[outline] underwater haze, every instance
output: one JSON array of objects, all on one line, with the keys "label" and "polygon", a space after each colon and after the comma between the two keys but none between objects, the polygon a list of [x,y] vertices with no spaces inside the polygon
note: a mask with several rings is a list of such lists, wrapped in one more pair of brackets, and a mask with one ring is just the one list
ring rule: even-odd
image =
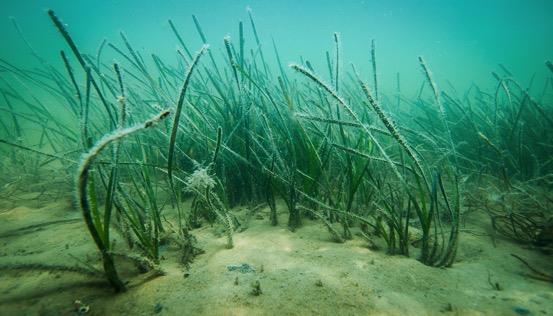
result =
[{"label": "underwater haze", "polygon": [[553,34],[553,2],[544,0],[390,1],[222,1],[106,1],[29,0],[0,2],[0,313],[4,315],[550,315],[553,310]]},{"label": "underwater haze", "polygon": [[[439,81],[449,80],[457,89],[465,90],[473,83],[489,86],[495,84],[490,72],[500,63],[506,66],[526,85],[535,74],[537,82],[541,82],[548,71],[542,66],[553,50],[553,3],[547,0],[525,1],[518,0],[454,1],[423,0],[407,1],[291,1],[222,1],[146,1],[142,0],[94,1],[31,0],[27,1],[4,1],[0,2],[1,22],[2,58],[30,64],[35,61],[15,31],[9,17],[15,17],[28,40],[46,57],[54,59],[62,42],[45,15],[46,9],[55,9],[69,27],[83,52],[95,53],[104,38],[111,42],[120,43],[119,31],[126,32],[138,50],[147,53],[153,52],[170,60],[174,58],[177,43],[167,22],[171,18],[180,29],[184,40],[191,47],[199,47],[201,40],[196,32],[191,15],[196,15],[210,44],[218,47],[225,35],[238,38],[238,21],[247,22],[246,8],[253,10],[262,45],[270,56],[267,61],[274,64],[271,39],[278,45],[283,63],[296,62],[302,57],[309,60],[317,67],[325,67],[324,51],[332,51],[334,31],[341,34],[344,49],[343,62],[346,68],[351,61],[362,70],[369,70],[371,39],[377,40],[379,71],[383,88],[391,92],[395,91],[396,73],[400,73],[406,91],[419,89],[420,74],[416,57],[422,55],[432,64]],[[254,47],[251,30],[246,28],[247,48]]]}]

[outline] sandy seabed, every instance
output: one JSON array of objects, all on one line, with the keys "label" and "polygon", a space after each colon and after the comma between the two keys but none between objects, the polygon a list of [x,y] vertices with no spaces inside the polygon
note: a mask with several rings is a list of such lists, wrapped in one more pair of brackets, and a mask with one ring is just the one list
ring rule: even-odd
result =
[{"label": "sandy seabed", "polygon": [[[234,235],[235,248],[225,249],[226,240],[216,228],[205,225],[193,232],[205,253],[198,256],[187,270],[179,263],[178,249],[170,244],[163,248],[161,265],[166,275],[142,282],[130,265],[118,264],[121,276],[134,284],[126,293],[114,294],[103,279],[66,271],[0,270],[0,315],[77,315],[75,299],[89,306],[88,315],[553,315],[553,284],[528,278],[529,269],[510,254],[517,254],[542,271],[553,271],[553,263],[550,257],[499,237],[492,244],[490,219],[484,214],[470,213],[462,229],[457,260],[452,268],[444,269],[425,266],[414,258],[387,255],[384,250],[375,251],[367,249],[367,242],[358,236],[344,244],[333,243],[325,227],[319,222],[306,219],[300,229],[291,233],[285,225],[284,207],[280,207],[280,226],[269,226],[268,209],[263,209],[249,221],[247,230]],[[76,266],[84,262],[99,265],[97,250],[88,234],[79,212],[71,209],[69,202],[57,202],[38,207],[31,205],[0,209],[0,265],[37,263]],[[249,264],[255,271],[229,271],[228,265]],[[256,296],[251,293],[257,280],[263,293]]]}]

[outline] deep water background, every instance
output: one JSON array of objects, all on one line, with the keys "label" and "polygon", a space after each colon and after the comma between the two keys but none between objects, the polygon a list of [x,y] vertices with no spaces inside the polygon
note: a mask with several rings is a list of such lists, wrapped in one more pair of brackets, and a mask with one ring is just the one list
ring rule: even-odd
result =
[{"label": "deep water background", "polygon": [[[216,53],[222,52],[224,36],[231,35],[234,41],[238,42],[238,21],[245,21],[247,49],[254,47],[254,39],[248,19],[246,8],[252,9],[267,61],[274,63],[274,57],[271,40],[275,40],[284,63],[300,60],[300,55],[311,61],[317,70],[327,77],[325,51],[333,52],[333,32],[340,32],[342,41],[342,61],[344,70],[353,61],[367,78],[371,74],[369,62],[370,40],[375,38],[377,45],[377,60],[382,92],[396,93],[396,73],[400,72],[402,89],[408,96],[415,94],[423,78],[417,59],[418,55],[423,55],[433,71],[438,85],[443,89],[449,89],[449,82],[460,91],[466,90],[473,82],[488,90],[496,84],[490,72],[498,69],[497,63],[505,64],[523,85],[527,85],[535,73],[536,79],[532,91],[541,92],[547,70],[543,62],[553,57],[553,1],[546,0],[524,1],[520,0],[406,1],[364,1],[222,0],[201,1],[177,0],[154,1],[120,0],[116,1],[100,0],[26,0],[26,1],[0,1],[0,57],[20,66],[31,66],[36,62],[15,30],[9,17],[15,17],[25,35],[37,51],[51,63],[60,64],[59,49],[68,49],[45,12],[51,7],[67,25],[70,32],[83,52],[94,54],[104,38],[118,45],[122,45],[118,32],[123,29],[135,48],[141,50],[144,57],[154,52],[170,63],[176,63],[177,42],[166,20],[172,18],[191,50],[195,50],[202,45],[190,15],[195,14],[199,20],[209,41]],[[106,61],[116,58],[106,47]]]}]

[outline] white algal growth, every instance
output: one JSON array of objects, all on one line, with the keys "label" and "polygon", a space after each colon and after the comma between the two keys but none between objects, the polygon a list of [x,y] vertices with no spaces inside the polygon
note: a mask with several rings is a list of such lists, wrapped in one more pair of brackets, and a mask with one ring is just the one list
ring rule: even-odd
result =
[{"label": "white algal growth", "polygon": [[204,192],[207,190],[211,190],[215,187],[216,183],[214,179],[209,175],[208,171],[209,167],[198,167],[186,180],[186,190],[190,192]]}]

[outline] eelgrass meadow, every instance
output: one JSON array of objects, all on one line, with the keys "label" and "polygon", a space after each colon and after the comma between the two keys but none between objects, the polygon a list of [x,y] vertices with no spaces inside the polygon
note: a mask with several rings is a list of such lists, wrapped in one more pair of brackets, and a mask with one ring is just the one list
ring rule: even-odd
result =
[{"label": "eelgrass meadow", "polygon": [[[148,273],[148,278],[157,278],[167,273],[164,263],[169,252],[177,253],[179,267],[193,274],[196,257],[207,256],[195,231],[207,227],[216,227],[226,252],[234,252],[233,246],[257,215],[265,227],[284,227],[295,234],[307,224],[320,226],[327,231],[325,241],[347,245],[357,239],[370,249],[388,256],[409,257],[428,267],[456,269],[458,249],[463,246],[467,217],[475,213],[485,214],[491,248],[499,237],[551,256],[553,243],[553,55],[540,62],[545,82],[517,78],[506,64],[490,64],[487,88],[472,81],[464,91],[455,89],[455,78],[437,79],[447,77],[428,57],[412,55],[416,89],[402,87],[402,73],[386,74],[387,86],[383,89],[379,62],[388,56],[379,53],[379,38],[343,38],[339,31],[328,34],[327,47],[321,47],[320,56],[299,56],[290,64],[275,39],[258,31],[255,11],[248,9],[229,35],[214,38],[202,29],[209,17],[190,16],[190,21],[173,20],[168,16],[164,24],[173,48],[173,58],[162,58],[152,46],[146,49],[133,45],[133,38],[142,36],[121,31],[118,38],[103,39],[98,33],[98,51],[83,51],[71,25],[53,9],[46,10],[44,17],[61,40],[56,60],[41,57],[41,51],[26,39],[25,28],[15,16],[9,21],[33,62],[34,67],[0,58],[0,162],[3,208],[17,207],[21,194],[41,192],[35,201],[71,200],[100,256],[91,261],[75,257],[64,266],[50,262],[1,262],[1,270],[37,270],[75,272],[108,282],[117,293],[129,290],[138,274]],[[544,282],[553,282],[552,272],[534,266],[517,253],[512,253],[528,277]],[[347,61],[347,41],[366,41],[363,65]],[[253,292],[261,295],[259,279]],[[186,39],[197,36],[191,45]]]}]

